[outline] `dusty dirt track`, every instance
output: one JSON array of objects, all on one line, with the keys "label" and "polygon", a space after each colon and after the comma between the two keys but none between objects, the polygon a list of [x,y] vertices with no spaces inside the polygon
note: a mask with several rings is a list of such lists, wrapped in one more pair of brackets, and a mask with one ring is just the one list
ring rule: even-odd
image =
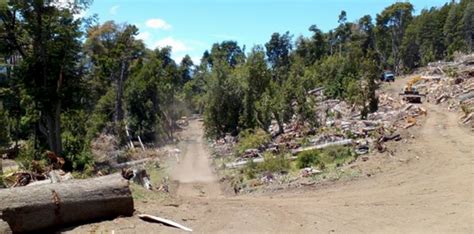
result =
[{"label": "dusty dirt track", "polygon": [[[395,158],[402,158],[406,162],[396,167],[370,177],[363,177],[353,181],[339,182],[330,185],[269,195],[248,195],[233,197],[226,197],[219,192],[219,186],[211,170],[209,154],[202,140],[202,129],[200,121],[193,121],[185,134],[186,146],[183,150],[182,161],[172,170],[171,175],[180,182],[175,202],[177,207],[164,204],[138,204],[137,211],[172,219],[192,228],[199,233],[326,233],[330,232],[351,233],[454,233],[474,233],[474,135],[466,129],[460,128],[457,123],[457,115],[443,110],[439,107],[428,104],[422,104],[429,112],[423,125],[412,130],[416,138],[413,144],[399,144]],[[146,223],[135,217],[114,220],[75,228],[72,232],[102,231],[120,233],[173,233],[182,231],[157,224]],[[395,94],[405,81],[399,80],[387,91]]]}]

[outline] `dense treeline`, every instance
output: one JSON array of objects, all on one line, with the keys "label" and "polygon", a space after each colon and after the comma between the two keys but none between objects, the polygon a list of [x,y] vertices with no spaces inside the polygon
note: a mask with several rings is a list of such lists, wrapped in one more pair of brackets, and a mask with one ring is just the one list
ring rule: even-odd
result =
[{"label": "dense treeline", "polygon": [[80,170],[93,164],[90,146],[92,140],[102,133],[114,134],[124,146],[127,140],[126,130],[150,143],[165,143],[173,139],[177,120],[183,115],[195,112],[203,114],[208,135],[214,138],[228,133],[235,134],[245,129],[260,128],[266,130],[274,119],[280,126],[292,118],[315,126],[319,124],[316,117],[314,101],[307,94],[308,90],[324,86],[326,95],[332,98],[345,99],[361,107],[363,117],[377,109],[376,81],[383,69],[391,69],[398,73],[406,72],[432,61],[451,57],[456,51],[471,52],[473,47],[474,3],[469,0],[448,3],[439,8],[424,9],[419,16],[413,16],[413,6],[409,3],[396,3],[386,8],[374,19],[367,14],[355,22],[348,22],[346,12],[342,11],[338,18],[338,27],[325,33],[315,25],[308,27],[313,36],[295,38],[289,33],[274,33],[265,45],[256,46],[247,53],[236,41],[226,41],[214,44],[210,50],[204,53],[199,64],[195,66],[188,55],[178,63],[171,58],[171,48],[147,49],[141,40],[135,39],[139,29],[132,25],[109,22],[98,24],[95,18],[76,18],[77,14],[89,6],[91,1],[79,1],[66,5],[59,0],[9,1],[1,0],[0,5],[0,47],[1,61],[0,82],[0,149],[7,149],[21,142],[20,156],[38,160],[46,158],[45,151],[52,151],[66,159],[66,168]]},{"label": "dense treeline", "polygon": [[453,1],[439,8],[423,9],[418,17],[413,15],[413,6],[406,2],[396,3],[386,8],[373,20],[369,14],[354,22],[347,22],[347,12],[342,11],[338,18],[338,27],[326,33],[322,32],[315,24],[308,29],[313,35],[309,37],[298,37],[294,43],[289,32],[282,34],[274,33],[264,47],[257,46],[246,55],[235,42],[223,42],[215,45],[198,67],[198,76],[191,82],[197,82],[203,100],[196,103],[205,103],[204,107],[206,130],[210,136],[221,136],[226,133],[237,133],[243,129],[254,128],[268,129],[271,120],[276,120],[282,131],[282,124],[294,117],[303,122],[318,125],[312,100],[306,95],[308,91],[317,87],[324,87],[326,96],[347,100],[361,107],[361,116],[365,117],[369,113],[377,110],[376,80],[386,68],[399,74],[410,71],[429,62],[449,58],[457,51],[467,53],[473,51],[473,2],[464,0],[458,3]]}]

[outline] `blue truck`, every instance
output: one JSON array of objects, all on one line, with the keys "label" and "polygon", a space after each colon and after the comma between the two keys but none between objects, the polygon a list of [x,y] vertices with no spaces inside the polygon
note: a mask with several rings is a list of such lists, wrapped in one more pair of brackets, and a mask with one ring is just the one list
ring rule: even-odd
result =
[{"label": "blue truck", "polygon": [[384,71],[381,77],[381,81],[392,82],[396,81],[395,80],[395,76],[393,72],[391,71]]}]

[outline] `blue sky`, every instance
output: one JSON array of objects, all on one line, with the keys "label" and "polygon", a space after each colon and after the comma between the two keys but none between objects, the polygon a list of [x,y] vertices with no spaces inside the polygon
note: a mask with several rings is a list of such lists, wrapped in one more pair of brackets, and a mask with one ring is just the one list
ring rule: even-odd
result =
[{"label": "blue sky", "polygon": [[[95,0],[93,4],[87,11],[86,15],[98,14],[100,22],[111,20],[121,23],[135,24],[141,30],[138,38],[143,39],[147,46],[151,49],[164,46],[172,46],[174,59],[179,61],[185,54],[189,54],[195,62],[198,62],[203,52],[211,47],[213,43],[225,40],[236,40],[241,45],[246,45],[248,51],[255,45],[262,45],[268,41],[273,32],[284,32],[288,31],[296,37],[300,35],[310,36],[308,29],[310,25],[315,24],[325,32],[337,26],[338,16],[341,10],[346,10],[349,21],[354,21],[366,14],[374,16],[388,6],[397,1],[381,0]],[[410,1],[415,7],[415,14],[424,8],[443,5],[449,0],[415,0]]]}]

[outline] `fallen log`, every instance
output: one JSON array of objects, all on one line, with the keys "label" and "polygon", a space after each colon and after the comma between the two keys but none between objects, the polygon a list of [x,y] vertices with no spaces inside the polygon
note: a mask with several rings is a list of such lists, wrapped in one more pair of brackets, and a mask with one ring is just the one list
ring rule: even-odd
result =
[{"label": "fallen log", "polygon": [[292,154],[295,155],[304,151],[314,150],[317,149],[321,149],[333,146],[341,146],[350,145],[353,143],[352,139],[345,139],[339,141],[331,142],[318,145],[306,147],[303,147],[292,150]]},{"label": "fallen log", "polygon": [[112,164],[111,167],[115,169],[120,169],[132,167],[138,166],[149,162],[157,159],[153,158],[154,157],[148,157],[150,158],[146,158],[138,160],[132,161],[116,164]]},{"label": "fallen log", "polygon": [[462,94],[457,97],[459,101],[463,102],[464,101],[469,99],[474,98],[474,91],[470,91],[470,92],[463,94]]},{"label": "fallen log", "polygon": [[83,180],[73,180],[60,183],[35,186],[13,188],[0,190],[0,218],[8,223],[13,232],[28,232],[60,227],[66,225],[80,223],[102,219],[113,218],[119,216],[131,216],[134,211],[134,205],[128,181],[122,178],[120,174],[112,175]]},{"label": "fallen log", "polygon": [[[261,163],[265,161],[263,157],[259,157],[261,158],[256,158],[247,160],[239,161],[240,162],[227,163],[225,164],[225,168],[231,169],[240,168],[244,166],[251,161],[253,161],[253,163]],[[288,160],[292,161],[297,159],[296,155],[291,157],[289,157]]]},{"label": "fallen log", "polygon": [[386,142],[392,140],[398,141],[402,139],[401,138],[400,134],[395,134],[393,135],[385,135],[381,137],[379,141],[382,142]]},{"label": "fallen log", "polygon": [[240,162],[227,163],[225,164],[225,168],[230,168],[230,169],[242,167],[246,165],[249,161],[253,161],[255,163],[259,163],[264,162],[264,158],[262,157],[260,158],[256,158],[248,160],[238,161]]},{"label": "fallen log", "polygon": [[467,124],[474,116],[474,112],[471,113],[464,118],[463,117],[462,122],[463,124]]},{"label": "fallen log", "polygon": [[445,100],[449,98],[450,97],[446,94],[444,94],[440,95],[440,96],[436,98],[435,103],[437,104],[441,103]]}]

